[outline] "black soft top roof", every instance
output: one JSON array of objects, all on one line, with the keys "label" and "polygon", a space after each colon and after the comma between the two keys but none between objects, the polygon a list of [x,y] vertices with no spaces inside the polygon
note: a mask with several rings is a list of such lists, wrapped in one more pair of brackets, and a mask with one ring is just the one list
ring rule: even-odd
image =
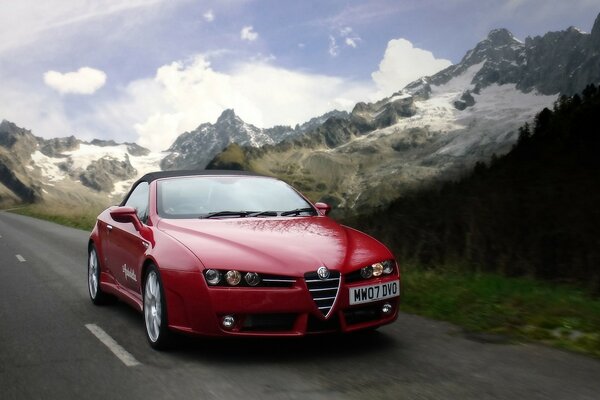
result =
[{"label": "black soft top roof", "polygon": [[205,176],[264,176],[253,172],[238,170],[173,170],[171,171],[160,171],[148,173],[142,176],[134,185],[135,187],[140,182],[147,182],[149,183],[155,180],[165,178],[202,175]]}]

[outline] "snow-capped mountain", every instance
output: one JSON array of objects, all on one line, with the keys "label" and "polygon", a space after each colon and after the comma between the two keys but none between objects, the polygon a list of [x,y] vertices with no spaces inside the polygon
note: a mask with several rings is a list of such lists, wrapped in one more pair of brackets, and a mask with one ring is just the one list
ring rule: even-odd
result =
[{"label": "snow-capped mountain", "polygon": [[545,107],[551,107],[560,94],[571,94],[583,90],[587,84],[600,82],[600,15],[590,35],[573,28],[519,41],[506,29],[494,30],[463,57],[462,61],[430,77],[424,77],[410,84],[389,98],[371,104],[357,103],[348,120],[331,119],[317,129],[304,136],[262,149],[230,147],[210,163],[211,168],[229,167],[251,169],[267,174],[277,175],[296,185],[316,199],[322,198],[338,207],[357,210],[364,206],[371,207],[385,204],[413,188],[458,176],[478,161],[487,160],[494,154],[502,154],[508,151],[517,138],[517,129]]},{"label": "snow-capped mountain", "polygon": [[8,121],[1,121],[0,126],[0,203],[17,202],[34,202],[42,199],[59,201],[69,203],[69,200],[99,203],[116,202],[133,181],[143,174],[157,169],[159,163],[164,154],[154,153],[134,143],[118,144],[112,141],[94,140],[88,143],[77,139],[73,136],[47,140],[34,136],[30,131],[23,129]]},{"label": "snow-capped mountain", "polygon": [[462,61],[434,75],[416,80],[391,96],[374,103],[357,103],[351,113],[334,111],[294,127],[284,126],[262,129],[244,122],[231,110],[225,110],[214,124],[206,123],[179,136],[166,152],[153,153],[135,144],[100,141],[84,142],[73,137],[44,140],[6,120],[0,124],[0,203],[30,202],[39,200],[113,202],[119,200],[131,183],[145,172],[161,169],[230,168],[242,168],[282,177],[316,199],[322,198],[339,207],[353,209],[383,205],[411,188],[459,175],[476,162],[507,151],[517,138],[517,129],[544,107],[551,107],[559,95],[580,92],[587,84],[600,82],[600,15],[589,35],[573,28],[519,41],[505,29],[494,30],[463,57]]},{"label": "snow-capped mountain", "polygon": [[182,169],[203,169],[211,159],[232,143],[244,146],[259,147],[267,144],[271,145],[302,134],[320,125],[327,119],[331,117],[348,118],[348,113],[335,110],[319,117],[314,118],[307,122],[294,128],[287,126],[276,126],[271,128],[263,129],[244,122],[232,109],[226,109],[217,120],[215,124],[205,123],[201,125],[193,131],[181,134],[167,151],[169,153],[161,162],[160,166],[163,170]]},{"label": "snow-capped mountain", "polygon": [[162,169],[201,169],[230,143],[237,143],[248,146],[257,146],[276,143],[303,134],[321,124],[329,117],[348,118],[348,113],[335,110],[295,127],[283,126],[261,129],[244,122],[231,110],[225,110],[214,124],[204,123],[195,130],[181,134],[167,151],[154,153],[134,143],[119,143],[94,139],[90,142],[81,141],[73,136],[46,140],[35,136],[29,130],[23,129],[11,122],[5,121],[0,122],[0,206],[4,204],[44,200],[66,202],[89,202],[103,204],[119,202],[134,181],[145,173]]}]

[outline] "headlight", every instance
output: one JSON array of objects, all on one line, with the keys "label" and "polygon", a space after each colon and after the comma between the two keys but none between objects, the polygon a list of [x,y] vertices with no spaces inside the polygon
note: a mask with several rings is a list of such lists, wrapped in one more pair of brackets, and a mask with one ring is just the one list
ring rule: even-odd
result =
[{"label": "headlight", "polygon": [[373,276],[378,277],[382,275],[384,271],[384,267],[382,263],[374,263],[376,264],[372,264],[372,266]]},{"label": "headlight", "polygon": [[217,270],[211,269],[209,269],[205,271],[205,277],[208,284],[213,286],[218,284],[221,280],[221,273]]},{"label": "headlight", "polygon": [[226,273],[225,278],[228,284],[232,286],[236,286],[240,283],[241,279],[241,273],[235,270],[231,270]]},{"label": "headlight", "polygon": [[255,286],[259,284],[261,280],[260,275],[254,272],[247,272],[244,277],[246,282],[249,286]]},{"label": "headlight", "polygon": [[362,278],[367,279],[373,276],[373,268],[372,266],[369,266],[361,268],[360,273]]},{"label": "headlight", "polygon": [[391,274],[394,270],[395,262],[392,260],[387,260],[382,263],[383,265],[383,273],[387,275]]},{"label": "headlight", "polygon": [[281,275],[261,274],[253,271],[241,270],[216,269],[210,268],[202,272],[209,287],[228,288],[234,287],[245,288],[254,288],[275,287],[288,288],[294,286],[296,278]]},{"label": "headlight", "polygon": [[363,279],[368,279],[372,277],[380,277],[385,275],[389,275],[393,273],[395,269],[395,260],[386,260],[384,261],[375,263],[364,267],[360,269],[360,277]]}]

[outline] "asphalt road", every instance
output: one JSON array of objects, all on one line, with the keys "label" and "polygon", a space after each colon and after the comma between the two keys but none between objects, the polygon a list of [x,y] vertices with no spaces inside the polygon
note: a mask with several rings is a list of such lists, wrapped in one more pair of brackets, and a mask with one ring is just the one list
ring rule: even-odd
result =
[{"label": "asphalt road", "polygon": [[[404,314],[394,324],[370,333],[345,336],[322,336],[303,339],[269,340],[226,340],[181,338],[177,348],[167,353],[155,352],[146,343],[141,315],[121,303],[100,307],[93,306],[89,300],[86,285],[86,232],[0,211],[0,398],[4,400],[37,398],[50,399],[84,398],[95,399],[359,399],[600,399],[600,361],[538,345],[489,343],[469,338],[453,325]],[[129,367],[87,328],[91,323],[107,334],[137,365]]]}]

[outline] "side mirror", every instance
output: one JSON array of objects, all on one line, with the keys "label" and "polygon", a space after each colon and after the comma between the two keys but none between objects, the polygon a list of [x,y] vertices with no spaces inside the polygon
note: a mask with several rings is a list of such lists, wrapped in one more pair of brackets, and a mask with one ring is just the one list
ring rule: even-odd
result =
[{"label": "side mirror", "polygon": [[329,214],[331,210],[331,206],[330,206],[327,204],[322,202],[318,202],[314,204],[316,205],[315,206],[321,214],[321,215],[325,215],[325,216]]},{"label": "side mirror", "polygon": [[138,218],[136,210],[132,207],[122,206],[124,207],[117,207],[111,210],[110,214],[113,220],[117,222],[124,223],[133,223],[136,230],[141,231],[142,229],[142,224],[139,218]]}]

